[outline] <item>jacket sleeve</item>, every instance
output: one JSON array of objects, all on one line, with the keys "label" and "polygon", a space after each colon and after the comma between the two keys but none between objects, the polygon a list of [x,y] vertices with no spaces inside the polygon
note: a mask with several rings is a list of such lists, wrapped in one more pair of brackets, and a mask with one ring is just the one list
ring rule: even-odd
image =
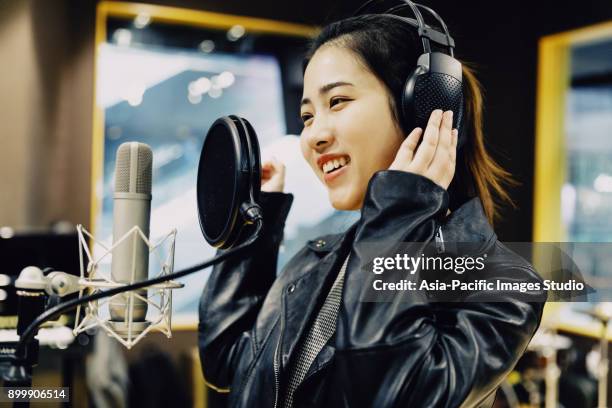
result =
[{"label": "jacket sleeve", "polygon": [[276,277],[277,262],[279,246],[282,240],[285,221],[289,212],[293,198],[291,194],[262,192],[260,199],[264,220],[264,225],[259,239],[241,255],[229,258],[214,266],[200,299],[198,337],[201,363],[205,380],[209,386],[220,392],[228,392],[239,357],[243,359],[251,341],[251,330],[264,299]]},{"label": "jacket sleeve", "polygon": [[[494,302],[431,302],[423,292],[412,291],[377,302],[365,302],[373,274],[367,273],[368,255],[365,249],[371,242],[428,242],[433,239],[439,220],[447,212],[448,196],[446,191],[425,177],[406,172],[384,171],[375,174],[368,187],[361,218],[357,226],[349,264],[346,272],[342,306],[338,321],[333,380],[349,400],[347,406],[363,406],[393,406],[438,407],[477,406],[492,393],[516,363],[539,324],[543,307],[542,294],[526,295],[519,300],[510,295],[501,294]],[[487,266],[487,274],[499,273],[518,279],[541,280],[529,265],[514,261]]]}]

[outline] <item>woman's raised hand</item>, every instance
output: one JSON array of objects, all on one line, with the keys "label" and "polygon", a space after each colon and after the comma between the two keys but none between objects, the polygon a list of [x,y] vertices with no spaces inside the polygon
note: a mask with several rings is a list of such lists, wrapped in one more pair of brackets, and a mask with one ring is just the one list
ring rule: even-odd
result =
[{"label": "woman's raised hand", "polygon": [[457,129],[452,129],[453,111],[434,110],[431,114],[420,146],[418,143],[423,133],[422,129],[416,128],[408,135],[401,145],[389,170],[397,170],[409,172],[421,175],[431,180],[445,189],[447,189],[454,175],[456,160],[456,153],[458,133]]},{"label": "woman's raised hand", "polygon": [[284,188],[285,174],[285,165],[274,157],[262,164],[261,185],[261,191],[270,192],[282,192]]}]

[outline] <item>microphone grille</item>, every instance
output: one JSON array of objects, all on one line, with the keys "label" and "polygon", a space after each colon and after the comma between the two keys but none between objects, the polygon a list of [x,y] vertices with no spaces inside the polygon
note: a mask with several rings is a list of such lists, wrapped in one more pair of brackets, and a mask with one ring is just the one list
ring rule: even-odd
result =
[{"label": "microphone grille", "polygon": [[130,183],[130,143],[123,143],[119,148],[116,155],[115,176],[115,192],[128,192]]},{"label": "microphone grille", "polygon": [[136,187],[136,192],[139,193],[150,194],[152,189],[152,150],[148,145],[144,144],[139,144],[138,149],[138,165]]},{"label": "microphone grille", "polygon": [[151,148],[147,145],[143,143],[131,142],[126,142],[119,146],[116,157],[115,192],[151,194],[152,184],[152,161],[153,157]]}]

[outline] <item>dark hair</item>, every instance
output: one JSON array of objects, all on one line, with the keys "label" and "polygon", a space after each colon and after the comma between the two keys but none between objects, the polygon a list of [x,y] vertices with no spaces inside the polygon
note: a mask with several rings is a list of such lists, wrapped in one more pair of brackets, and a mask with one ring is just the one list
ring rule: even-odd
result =
[{"label": "dark hair", "polygon": [[[335,22],[325,27],[313,41],[305,57],[303,67],[304,71],[317,50],[323,46],[335,46],[347,49],[354,53],[360,63],[384,83],[390,94],[390,106],[396,123],[400,125],[397,101],[401,100],[402,89],[409,74],[415,69],[417,60],[422,50],[415,28],[394,18],[378,14],[368,14],[349,18]],[[485,148],[482,119],[483,107],[483,99],[481,87],[472,70],[463,61],[463,82],[465,103],[464,130],[467,141],[457,159],[457,165],[454,178],[448,190],[451,200],[451,209],[456,208],[470,197],[479,196],[488,219],[492,225],[499,215],[499,207],[494,198],[494,194],[501,200],[514,205],[504,186],[516,184],[509,173],[494,161]],[[406,134],[413,129],[403,129]],[[436,50],[436,46],[432,43],[432,50]]]}]

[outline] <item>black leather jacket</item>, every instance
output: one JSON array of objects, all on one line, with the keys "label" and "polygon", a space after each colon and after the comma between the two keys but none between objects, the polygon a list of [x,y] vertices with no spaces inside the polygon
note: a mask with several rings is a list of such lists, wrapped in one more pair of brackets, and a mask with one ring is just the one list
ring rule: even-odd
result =
[{"label": "black leather jacket", "polygon": [[277,255],[293,196],[281,193],[263,193],[261,201],[266,223],[261,237],[246,256],[225,261],[215,267],[204,290],[200,304],[199,347],[204,376],[207,383],[218,391],[228,393],[230,407],[281,407],[289,366],[299,340],[323,301],[349,250],[351,255],[346,274],[336,333],[319,354],[293,397],[295,407],[478,407],[491,405],[498,386],[519,359],[539,324],[546,295],[540,292],[526,295],[520,300],[510,295],[488,302],[431,303],[422,297],[375,303],[361,302],[364,288],[358,272],[362,256],[358,244],[365,242],[431,242],[440,224],[446,241],[475,242],[479,252],[489,253],[488,273],[510,274],[516,279],[540,280],[530,265],[499,242],[486,219],[479,198],[472,199],[446,217],[449,194],[427,178],[406,172],[380,171],[370,180],[360,220],[345,233],[321,237],[310,242],[289,262],[280,275],[276,277]]}]

